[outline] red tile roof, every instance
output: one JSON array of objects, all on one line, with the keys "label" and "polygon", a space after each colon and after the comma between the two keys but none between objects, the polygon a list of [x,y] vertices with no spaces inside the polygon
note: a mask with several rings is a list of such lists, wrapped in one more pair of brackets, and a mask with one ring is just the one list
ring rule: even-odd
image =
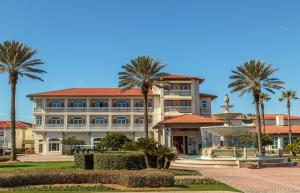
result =
[{"label": "red tile roof", "polygon": [[[288,126],[275,126],[277,125],[273,126],[274,125],[270,126],[269,125],[265,127],[266,131],[266,134],[288,134]],[[292,133],[296,134],[300,134],[300,125],[294,125],[296,126],[292,126]]]},{"label": "red tile roof", "polygon": [[[275,120],[277,116],[282,116],[285,118],[283,119],[288,119],[288,115],[286,114],[265,114],[265,119],[268,120]],[[300,116],[291,115],[291,117],[290,115],[291,120],[300,120]],[[254,116],[250,116],[252,117],[247,117],[248,120],[253,120],[257,118]],[[241,116],[238,117],[234,119],[245,119]]]},{"label": "red tile roof", "polygon": [[177,123],[188,124],[205,123],[224,123],[223,121],[216,119],[213,116],[212,118],[200,116],[198,115],[194,115],[187,114],[183,115],[173,118],[162,121],[159,123],[166,124],[179,124]]},{"label": "red tile roof", "polygon": [[200,98],[203,97],[208,97],[212,99],[213,100],[217,98],[217,97],[218,96],[209,94],[201,93],[199,94]]},{"label": "red tile roof", "polygon": [[[57,97],[65,97],[70,96],[70,97],[74,96],[78,97],[97,96],[116,96],[120,97],[137,96],[142,96],[140,89],[136,88],[131,89],[123,92],[121,88],[72,88],[70,89],[59,90],[46,92],[33,94],[28,95],[28,97],[32,98],[33,97],[46,97],[50,96]],[[148,95],[153,97],[153,93],[152,90],[150,90]]]},{"label": "red tile roof", "polygon": [[[16,123],[16,128],[25,128],[32,127],[32,124],[26,122],[18,121]],[[0,129],[5,128],[3,127],[7,128],[10,128],[11,126],[11,122],[9,121],[0,121]]]}]

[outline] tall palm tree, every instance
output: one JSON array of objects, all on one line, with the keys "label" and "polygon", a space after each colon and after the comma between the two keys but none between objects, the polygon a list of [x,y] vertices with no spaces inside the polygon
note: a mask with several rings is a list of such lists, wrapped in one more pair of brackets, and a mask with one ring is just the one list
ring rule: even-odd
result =
[{"label": "tall palm tree", "polygon": [[290,121],[291,102],[291,100],[298,99],[299,99],[296,95],[296,91],[290,90],[286,90],[288,91],[284,91],[283,90],[282,95],[279,99],[280,103],[281,102],[285,100],[286,100],[286,105],[288,113],[288,120],[289,136],[289,144],[293,143],[292,142],[292,133]]},{"label": "tall palm tree", "polygon": [[168,74],[160,71],[167,65],[162,65],[159,61],[152,58],[148,56],[141,56],[131,60],[130,64],[126,64],[122,66],[123,71],[119,73],[119,87],[121,87],[125,90],[131,89],[135,87],[139,87],[143,95],[144,101],[144,127],[145,137],[148,138],[148,93],[150,89],[154,86],[161,87],[161,85],[156,81]]},{"label": "tall palm tree", "polygon": [[37,55],[37,50],[34,50],[27,46],[21,43],[14,41],[6,41],[0,45],[0,71],[8,73],[10,87],[11,97],[11,110],[10,114],[11,120],[11,149],[12,147],[11,156],[11,160],[16,160],[16,112],[15,107],[16,89],[19,78],[25,76],[35,80],[43,80],[36,74],[40,74],[47,73],[44,71],[35,67],[44,64],[40,59],[33,58],[36,53]]},{"label": "tall palm tree", "polygon": [[265,114],[264,103],[269,101],[271,99],[269,95],[266,93],[261,93],[259,99],[259,100],[261,111],[262,124],[263,130],[263,134],[265,134]]},{"label": "tall palm tree", "polygon": [[239,96],[243,96],[245,94],[252,94],[253,100],[255,104],[256,114],[257,127],[256,129],[258,141],[258,155],[261,156],[263,155],[262,151],[261,132],[261,123],[259,106],[260,96],[262,89],[264,89],[269,92],[274,93],[274,89],[282,89],[283,82],[276,78],[270,78],[278,69],[273,68],[272,64],[267,64],[260,60],[248,60],[242,65],[238,66],[236,70],[232,70],[232,74],[229,78],[233,80],[228,87],[231,88],[231,92],[240,92]]}]

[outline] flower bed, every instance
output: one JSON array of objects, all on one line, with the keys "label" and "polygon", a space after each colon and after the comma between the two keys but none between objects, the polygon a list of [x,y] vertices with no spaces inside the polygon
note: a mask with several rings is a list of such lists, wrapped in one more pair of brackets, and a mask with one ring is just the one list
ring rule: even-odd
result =
[{"label": "flower bed", "polygon": [[14,172],[8,173],[1,173],[0,178],[0,187],[12,187],[28,185],[38,185],[61,184],[81,184],[85,183],[108,184],[114,184],[123,185],[129,187],[162,187],[173,186],[175,183],[174,175],[167,172],[154,171],[120,170],[96,170],[92,171],[84,170],[75,170],[77,169],[70,170],[67,169],[63,170],[32,170],[28,171],[22,170]]},{"label": "flower bed", "polygon": [[0,156],[0,162],[5,162],[10,160],[10,156]]}]

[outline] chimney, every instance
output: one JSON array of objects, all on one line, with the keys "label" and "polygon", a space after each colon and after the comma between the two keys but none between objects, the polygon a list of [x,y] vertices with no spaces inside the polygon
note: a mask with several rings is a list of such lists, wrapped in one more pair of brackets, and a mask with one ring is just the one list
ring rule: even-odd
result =
[{"label": "chimney", "polygon": [[282,116],[276,116],[276,125],[279,126],[284,126],[285,124],[284,125],[285,120],[284,122],[284,117]]}]

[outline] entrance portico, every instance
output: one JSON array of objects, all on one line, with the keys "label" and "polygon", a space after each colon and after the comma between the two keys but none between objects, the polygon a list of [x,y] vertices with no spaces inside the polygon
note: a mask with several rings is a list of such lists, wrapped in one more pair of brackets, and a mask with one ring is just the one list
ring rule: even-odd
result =
[{"label": "entrance portico", "polygon": [[206,117],[195,115],[189,115],[187,114],[173,118],[172,118],[159,122],[155,127],[157,130],[156,140],[161,144],[167,145],[177,151],[178,154],[182,154],[195,155],[201,153],[202,144],[201,127],[207,126],[218,125],[222,125],[224,122],[213,117]]}]

